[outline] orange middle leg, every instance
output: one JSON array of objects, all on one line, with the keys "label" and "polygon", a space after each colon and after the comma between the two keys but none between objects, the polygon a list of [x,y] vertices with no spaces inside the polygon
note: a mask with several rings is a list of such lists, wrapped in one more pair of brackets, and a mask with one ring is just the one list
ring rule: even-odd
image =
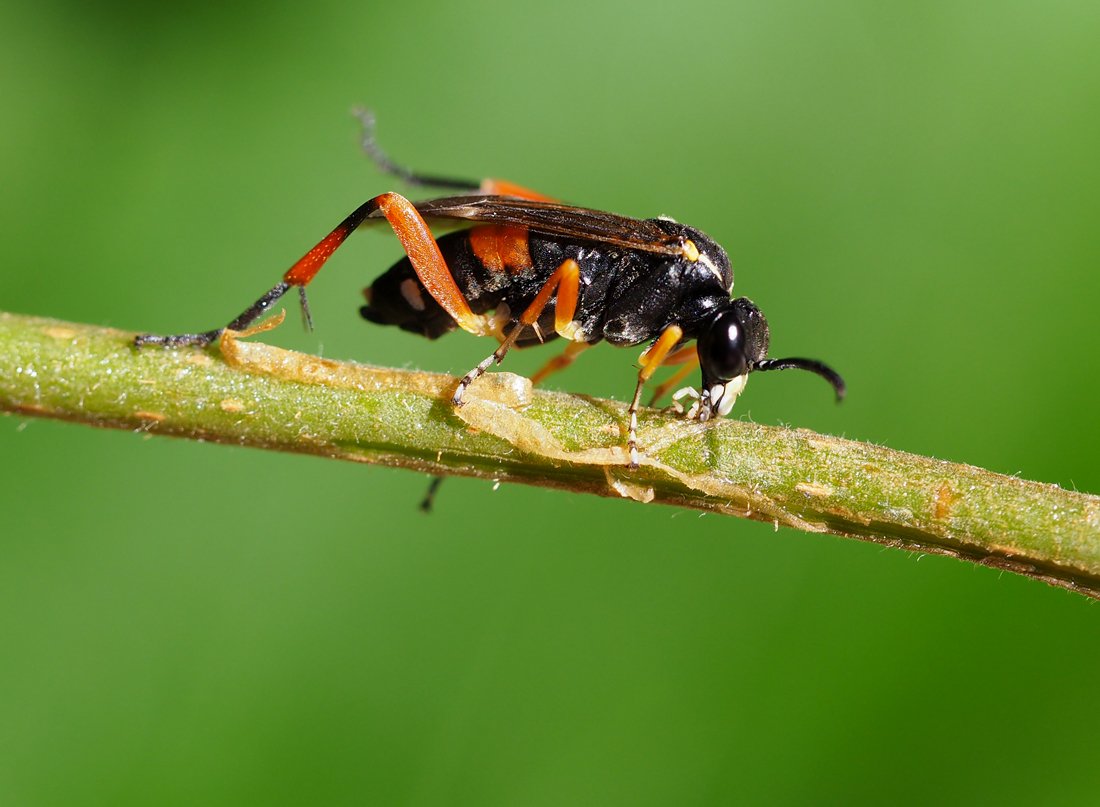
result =
[{"label": "orange middle leg", "polygon": [[570,341],[562,352],[549,360],[535,373],[530,378],[533,385],[538,385],[552,374],[565,369],[573,363],[578,355],[590,347],[589,343],[577,341]]},{"label": "orange middle leg", "polygon": [[567,258],[553,273],[524,312],[497,349],[462,378],[452,398],[453,406],[462,406],[462,396],[471,383],[486,372],[492,364],[500,364],[508,350],[512,347],[525,328],[534,327],[550,299],[557,292],[555,307],[555,331],[564,336],[575,333],[573,321],[578,295],[580,270],[575,260]]}]

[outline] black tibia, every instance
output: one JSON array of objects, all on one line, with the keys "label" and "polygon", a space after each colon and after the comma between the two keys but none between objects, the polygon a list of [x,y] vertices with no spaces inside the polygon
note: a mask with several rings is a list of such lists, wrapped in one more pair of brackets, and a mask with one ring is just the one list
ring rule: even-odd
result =
[{"label": "black tibia", "polygon": [[151,345],[165,347],[197,346],[204,347],[212,343],[220,337],[225,329],[215,329],[208,332],[170,335],[140,334],[134,338],[134,346],[139,348]]},{"label": "black tibia", "polygon": [[433,476],[422,500],[419,505],[419,509],[425,513],[431,513],[434,505],[434,501],[440,486],[444,480],[444,476]]},{"label": "black tibia", "polygon": [[312,317],[305,286],[298,286],[301,312],[304,326],[306,330],[312,332],[314,328]]},{"label": "black tibia", "polygon": [[204,332],[163,336],[150,334],[142,334],[135,337],[134,344],[138,347],[153,345],[169,347],[186,346],[206,346],[217,340],[226,329],[239,330],[246,328],[267,312],[271,305],[282,297],[291,286],[285,282],[280,282],[262,296],[225,327]]}]

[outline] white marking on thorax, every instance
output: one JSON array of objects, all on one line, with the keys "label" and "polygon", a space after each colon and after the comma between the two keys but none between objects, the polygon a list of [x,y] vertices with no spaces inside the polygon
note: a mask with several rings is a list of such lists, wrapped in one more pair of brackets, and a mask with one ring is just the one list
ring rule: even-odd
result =
[{"label": "white marking on thorax", "polygon": [[720,282],[725,282],[720,271],[706,253],[699,252],[699,256],[698,261],[706,266],[715,276]]}]

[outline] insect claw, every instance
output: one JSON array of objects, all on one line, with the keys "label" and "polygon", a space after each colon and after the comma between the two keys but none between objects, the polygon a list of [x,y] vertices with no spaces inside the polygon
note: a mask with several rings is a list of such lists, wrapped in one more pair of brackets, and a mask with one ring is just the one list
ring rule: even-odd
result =
[{"label": "insect claw", "polygon": [[[676,413],[682,415],[689,420],[697,419],[700,408],[700,392],[692,387],[683,387],[672,394],[673,404],[673,408]],[[680,400],[685,397],[691,398],[693,402],[691,407],[686,410]]]},{"label": "insect claw", "polygon": [[710,396],[708,391],[704,390],[696,404],[699,409],[695,413],[695,418],[701,422],[705,422],[710,419],[712,412],[712,408]]}]

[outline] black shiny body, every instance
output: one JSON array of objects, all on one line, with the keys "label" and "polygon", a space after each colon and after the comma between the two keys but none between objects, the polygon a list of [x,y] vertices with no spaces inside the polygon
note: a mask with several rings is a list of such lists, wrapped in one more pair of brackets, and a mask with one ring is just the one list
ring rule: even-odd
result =
[{"label": "black shiny body", "polygon": [[[641,220],[558,202],[529,189],[497,180],[467,181],[418,174],[389,161],[373,142],[373,118],[364,112],[364,147],[381,168],[413,184],[446,187],[461,193],[414,203],[394,191],[366,200],[288,269],[281,280],[225,326],[233,330],[247,328],[293,287],[297,289],[309,323],[305,289],[336,249],[358,228],[376,223],[390,225],[410,257],[400,260],[366,289],[362,315],[374,323],[393,325],[432,340],[459,327],[473,334],[496,336],[498,347],[459,380],[451,397],[453,407],[462,407],[465,391],[494,364],[500,364],[511,347],[538,344],[563,336],[572,343],[531,378],[534,383],[569,365],[584,346],[604,341],[617,346],[649,345],[639,361],[637,384],[629,408],[626,446],[630,467],[638,467],[642,455],[637,442],[638,415],[644,385],[663,365],[683,365],[657,389],[655,400],[699,366],[700,388],[684,387],[673,396],[695,398],[685,416],[703,421],[729,414],[750,373],[786,369],[804,369],[829,381],[840,400],[846,389],[842,378],[824,362],[802,358],[768,359],[770,333],[764,314],[747,298],[732,299],[733,278],[727,254],[705,234],[667,218]],[[170,335],[141,334],[135,338],[135,346],[207,346],[220,337],[225,327],[202,332]],[[428,224],[467,228],[435,239]],[[695,340],[696,350],[683,349]]]},{"label": "black shiny body", "polygon": [[[531,265],[524,269],[495,271],[486,267],[472,249],[469,229],[448,234],[436,239],[454,279],[475,313],[499,312],[507,305],[510,319],[517,319],[563,262],[572,257],[581,269],[575,321],[579,327],[577,340],[591,344],[603,341],[622,347],[652,342],[670,323],[681,326],[685,341],[696,338],[715,311],[729,303],[733,279],[726,253],[702,232],[667,219],[650,219],[674,242],[680,239],[693,243],[702,257],[693,261],[684,255],[669,255],[533,232],[526,233]],[[371,322],[390,325],[433,339],[458,327],[421,284],[408,257],[395,264],[366,290],[368,302],[360,311]],[[516,341],[519,347],[537,344],[557,337],[554,328],[554,303],[553,298],[539,320],[539,334],[530,328]]]}]

